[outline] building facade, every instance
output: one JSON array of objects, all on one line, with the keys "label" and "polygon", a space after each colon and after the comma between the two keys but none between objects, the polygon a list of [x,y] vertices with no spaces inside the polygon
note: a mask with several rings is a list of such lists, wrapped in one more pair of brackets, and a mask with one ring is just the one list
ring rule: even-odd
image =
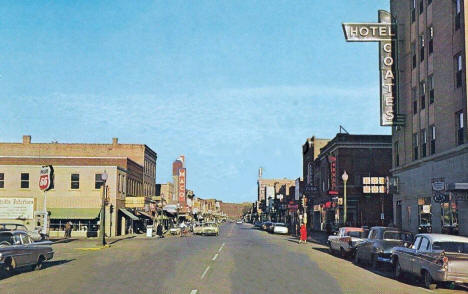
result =
[{"label": "building facade", "polygon": [[392,172],[397,190],[394,196],[394,221],[398,226],[415,233],[419,231],[428,231],[458,234],[468,236],[468,197],[466,188],[468,184],[467,103],[466,53],[467,47],[467,2],[462,0],[444,1],[417,0],[391,0],[391,13],[397,23],[398,53],[398,111],[406,117],[404,126],[393,128],[393,167]]}]

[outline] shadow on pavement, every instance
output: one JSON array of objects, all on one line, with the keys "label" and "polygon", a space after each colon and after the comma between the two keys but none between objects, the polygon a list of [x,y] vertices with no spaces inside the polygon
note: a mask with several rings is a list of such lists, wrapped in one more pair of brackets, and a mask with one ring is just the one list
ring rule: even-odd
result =
[{"label": "shadow on pavement", "polygon": [[133,236],[131,236],[124,238],[117,239],[109,242],[107,243],[111,245],[112,244],[114,244],[123,240],[125,240],[132,239],[136,237],[134,234]]},{"label": "shadow on pavement", "polygon": [[287,241],[292,242],[297,244],[301,244],[299,242],[299,240],[295,239],[287,239]]},{"label": "shadow on pavement", "polygon": [[64,243],[68,243],[78,240],[77,238],[72,238],[68,239],[51,239],[49,240],[53,242],[53,244]]},{"label": "shadow on pavement", "polygon": [[[24,266],[26,267],[19,268],[14,270],[12,274],[7,274],[3,271],[0,271],[0,281],[15,277],[19,274],[30,272],[32,272],[31,266]],[[48,261],[43,263],[42,269],[46,269],[50,267],[57,266],[68,263],[75,260],[76,259],[64,259],[62,260],[58,260]]]}]

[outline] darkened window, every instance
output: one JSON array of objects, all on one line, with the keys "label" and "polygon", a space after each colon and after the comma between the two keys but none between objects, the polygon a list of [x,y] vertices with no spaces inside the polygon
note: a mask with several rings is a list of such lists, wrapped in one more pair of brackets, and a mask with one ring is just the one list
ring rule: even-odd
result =
[{"label": "darkened window", "polygon": [[71,174],[71,189],[79,189],[79,174]]},{"label": "darkened window", "polygon": [[419,145],[418,138],[418,134],[413,134],[413,160],[417,160],[418,158],[418,153]]},{"label": "darkened window", "polygon": [[433,53],[433,43],[434,33],[433,26],[431,26],[431,28],[430,26],[428,30],[429,44],[428,53],[429,55]]},{"label": "darkened window", "polygon": [[95,174],[95,189],[100,189],[103,184],[104,184],[104,180],[102,178],[102,174]]},{"label": "darkened window", "polygon": [[414,22],[415,21],[416,11],[415,13],[416,9],[416,0],[413,0],[412,6],[411,9],[411,22]]},{"label": "darkened window", "polygon": [[424,35],[420,35],[422,36],[419,36],[420,53],[420,60],[421,62],[424,61],[425,53],[425,42]]},{"label": "darkened window", "polygon": [[417,106],[416,89],[417,88],[413,88],[412,91],[413,108],[413,113],[414,115],[417,114],[418,110]]},{"label": "darkened window", "polygon": [[427,84],[429,92],[429,101],[431,105],[434,101],[434,79],[433,75],[432,75],[428,77],[428,82]]},{"label": "darkened window", "polygon": [[421,109],[425,109],[425,105],[426,89],[426,85],[424,81],[420,83],[420,105]]},{"label": "darkened window", "polygon": [[416,59],[417,61],[416,52],[416,45],[414,42],[412,45],[412,65],[413,69],[416,68],[416,63],[417,65]]},{"label": "darkened window", "polygon": [[29,173],[21,173],[21,188],[29,188]]},{"label": "darkened window", "polygon": [[426,157],[427,153],[426,154],[427,146],[427,136],[426,129],[423,129],[421,132],[421,158]]},{"label": "darkened window", "polygon": [[460,145],[464,143],[464,115],[463,111],[459,111],[461,112],[456,113],[456,117],[457,123],[456,121],[457,137],[457,144]]},{"label": "darkened window", "polygon": [[399,166],[399,145],[398,141],[394,143],[394,147],[395,161],[395,166]]},{"label": "darkened window", "polygon": [[424,0],[420,0],[419,11],[420,14],[422,14],[424,10]]},{"label": "darkened window", "polygon": [[455,15],[455,30],[458,30],[460,28],[461,24],[461,0],[456,0]]},{"label": "darkened window", "polygon": [[4,188],[4,173],[0,173],[0,188]]},{"label": "darkened window", "polygon": [[428,7],[431,3],[432,5],[432,0],[428,0]]},{"label": "darkened window", "polygon": [[432,125],[431,127],[430,125],[431,137],[431,142],[430,151],[431,155],[434,154],[435,154],[435,149],[436,145],[435,147],[436,137],[436,130],[434,125]]},{"label": "darkened window", "polygon": [[463,69],[462,56],[463,55],[459,54],[455,56],[456,66],[456,86],[457,88],[462,86],[462,73]]}]

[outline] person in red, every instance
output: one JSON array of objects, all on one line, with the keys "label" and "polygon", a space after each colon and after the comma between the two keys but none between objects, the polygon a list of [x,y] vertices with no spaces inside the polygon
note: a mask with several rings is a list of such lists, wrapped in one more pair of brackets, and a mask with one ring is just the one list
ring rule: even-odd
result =
[{"label": "person in red", "polygon": [[302,223],[300,229],[300,239],[299,243],[306,243],[307,239],[307,231],[305,223]]}]

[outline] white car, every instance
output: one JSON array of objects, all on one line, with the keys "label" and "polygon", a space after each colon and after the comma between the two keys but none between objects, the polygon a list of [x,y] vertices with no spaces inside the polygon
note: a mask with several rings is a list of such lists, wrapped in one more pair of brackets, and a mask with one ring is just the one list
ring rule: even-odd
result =
[{"label": "white car", "polygon": [[336,235],[330,235],[328,238],[328,242],[330,253],[335,253],[339,252],[340,256],[344,258],[354,255],[355,249],[357,245],[363,242],[365,237],[367,237],[365,230],[363,228],[355,227],[341,227]]},{"label": "white car", "polygon": [[288,234],[288,230],[287,226],[283,223],[277,223],[273,224],[273,233],[278,234]]},{"label": "white car", "polygon": [[236,221],[237,224],[242,224],[244,222],[241,220]]}]

